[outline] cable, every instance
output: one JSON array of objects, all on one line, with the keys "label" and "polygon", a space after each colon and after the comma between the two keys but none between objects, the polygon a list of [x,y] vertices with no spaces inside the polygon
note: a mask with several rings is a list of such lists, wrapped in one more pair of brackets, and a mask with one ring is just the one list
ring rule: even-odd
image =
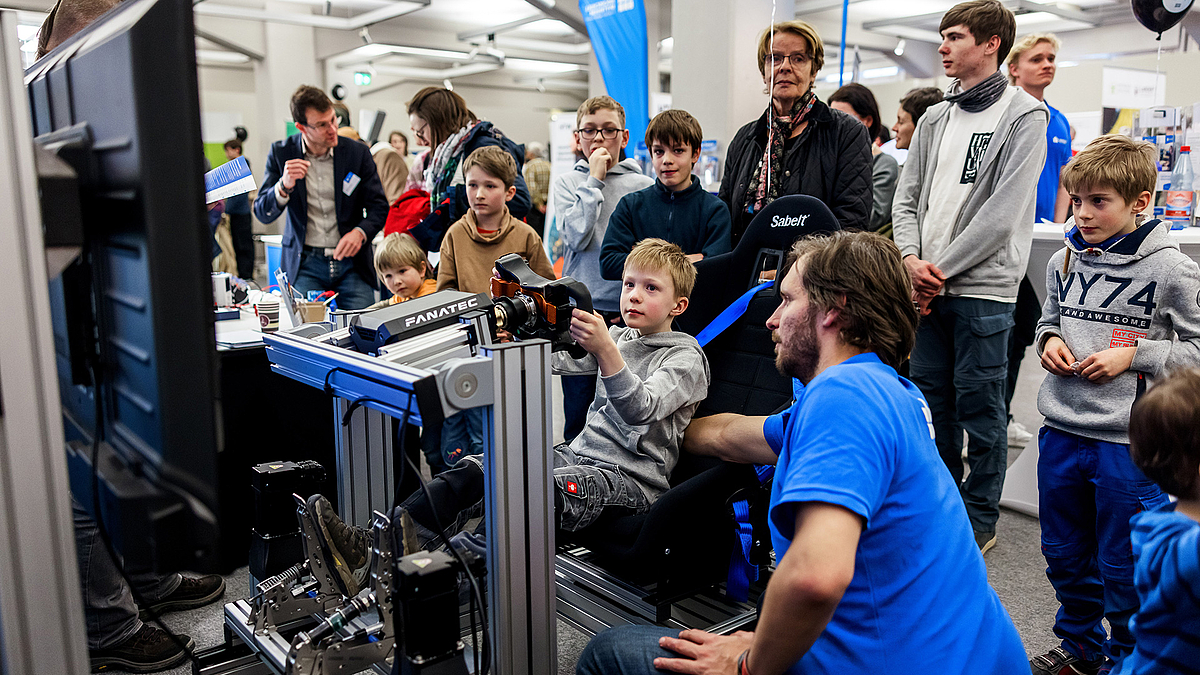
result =
[{"label": "cable", "polygon": [[[438,537],[445,547],[458,563],[466,576],[471,587],[473,601],[470,611],[473,631],[475,616],[474,603],[478,603],[481,613],[484,606],[480,589],[477,581],[461,554],[451,543],[438,516],[434,500],[426,482],[419,469],[405,453],[400,453],[405,462],[416,476],[430,509]],[[482,663],[484,670],[480,671],[478,665],[475,672],[479,675],[486,675],[490,670],[491,642],[485,616],[481,618],[480,625],[482,629],[483,641],[483,654]],[[354,400],[343,417],[342,423],[343,427],[348,424],[354,411],[368,401],[388,406],[392,404],[370,397],[364,396]]]}]

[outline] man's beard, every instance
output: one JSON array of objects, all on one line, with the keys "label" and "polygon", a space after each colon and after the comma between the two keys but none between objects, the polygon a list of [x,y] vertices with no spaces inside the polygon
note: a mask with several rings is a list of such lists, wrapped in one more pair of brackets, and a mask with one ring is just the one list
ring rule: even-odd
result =
[{"label": "man's beard", "polygon": [[817,342],[816,325],[817,312],[815,307],[810,306],[798,323],[789,345],[782,342],[777,330],[772,334],[773,339],[779,346],[776,357],[776,367],[784,375],[796,378],[806,385],[812,380],[815,375],[819,359],[819,347]]}]

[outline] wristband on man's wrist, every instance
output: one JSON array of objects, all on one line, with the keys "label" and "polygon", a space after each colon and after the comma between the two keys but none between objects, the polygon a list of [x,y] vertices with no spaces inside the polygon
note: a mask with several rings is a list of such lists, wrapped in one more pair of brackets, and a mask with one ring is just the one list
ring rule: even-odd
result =
[{"label": "wristband on man's wrist", "polygon": [[748,664],[748,657],[751,650],[747,649],[738,657],[737,666],[737,675],[750,675]]}]

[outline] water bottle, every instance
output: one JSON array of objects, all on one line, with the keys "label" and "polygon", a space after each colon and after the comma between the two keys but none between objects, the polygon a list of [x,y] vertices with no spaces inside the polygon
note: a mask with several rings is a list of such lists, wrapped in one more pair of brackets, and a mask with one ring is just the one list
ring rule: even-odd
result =
[{"label": "water bottle", "polygon": [[1165,192],[1165,217],[1172,230],[1181,229],[1191,226],[1195,202],[1194,183],[1194,175],[1190,153],[1190,146],[1182,146],[1171,174],[1170,186]]}]

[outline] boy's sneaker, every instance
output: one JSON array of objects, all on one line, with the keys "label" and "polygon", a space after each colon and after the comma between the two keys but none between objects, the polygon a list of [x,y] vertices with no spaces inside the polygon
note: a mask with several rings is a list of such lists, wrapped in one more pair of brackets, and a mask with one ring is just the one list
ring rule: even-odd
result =
[{"label": "boy's sneaker", "polygon": [[1013,420],[1008,423],[1007,430],[1007,441],[1009,446],[1023,448],[1034,438],[1034,434],[1020,423]]},{"label": "boy's sneaker", "polygon": [[994,531],[990,532],[986,532],[974,531],[975,542],[981,554],[984,554],[994,547],[997,541],[996,533]]},{"label": "boy's sneaker", "polygon": [[144,673],[155,672],[175,667],[183,663],[195,646],[194,641],[186,635],[177,636],[187,649],[182,649],[162,629],[144,623],[142,628],[120,644],[110,647],[89,652],[92,672],[101,672],[114,669],[119,669],[135,673]]},{"label": "boy's sneaker", "polygon": [[183,576],[179,587],[173,592],[156,603],[140,610],[140,616],[141,620],[147,620],[152,611],[156,616],[166,612],[193,609],[209,604],[222,596],[225,590],[225,581],[219,575],[206,575],[196,578]]},{"label": "boy's sneaker", "polygon": [[308,499],[306,511],[316,533],[319,553],[327,569],[333,571],[332,579],[344,595],[353,598],[361,589],[370,558],[371,544],[369,534],[366,530],[348,525],[339,518],[328,499],[321,495],[315,494]]},{"label": "boy's sneaker", "polygon": [[1036,656],[1029,661],[1032,675],[1096,675],[1102,666],[1108,666],[1111,670],[1111,664],[1107,664],[1103,657],[1095,661],[1083,661],[1060,646],[1055,648],[1044,654]]},{"label": "boy's sneaker", "polygon": [[[319,551],[326,567],[335,571],[334,580],[347,597],[353,598],[367,585],[370,569],[372,543],[369,531],[346,524],[336,513],[331,504],[323,495],[313,495],[308,501],[306,510],[317,534]],[[399,557],[420,551],[417,541],[415,524],[405,508],[399,507],[394,514],[392,526]]]}]

